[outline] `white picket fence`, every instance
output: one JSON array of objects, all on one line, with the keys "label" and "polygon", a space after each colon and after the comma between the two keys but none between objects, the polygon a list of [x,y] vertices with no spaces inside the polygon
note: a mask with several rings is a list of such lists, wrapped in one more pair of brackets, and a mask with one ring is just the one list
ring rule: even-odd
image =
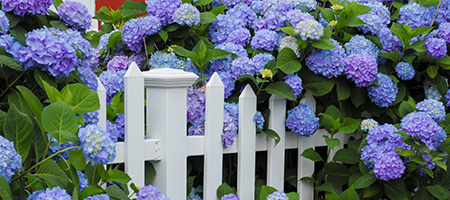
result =
[{"label": "white picket fence", "polygon": [[[144,186],[144,161],[151,161],[157,172],[155,177],[151,184],[157,187],[172,200],[186,200],[187,168],[187,156],[204,156],[204,165],[203,200],[217,200],[216,190],[222,183],[222,174],[223,154],[237,153],[238,157],[237,170],[237,193],[241,200],[254,200],[255,180],[256,152],[267,151],[267,185],[274,187],[280,191],[284,191],[285,163],[285,149],[298,149],[298,168],[297,177],[312,176],[315,163],[299,155],[307,148],[322,146],[326,146],[322,136],[328,133],[324,130],[319,130],[311,137],[299,137],[294,133],[285,131],[286,101],[274,96],[270,98],[269,107],[271,111],[269,120],[269,128],[275,130],[282,139],[275,147],[275,141],[262,134],[256,134],[256,127],[252,119],[256,111],[257,99],[250,86],[246,86],[239,98],[239,127],[237,139],[231,147],[223,149],[221,141],[221,136],[223,123],[224,87],[218,75],[214,74],[206,86],[206,103],[205,136],[187,136],[186,109],[187,87],[193,84],[198,77],[193,73],[172,69],[156,69],[142,73],[134,62],[128,70],[124,78],[125,86],[124,90],[125,100],[125,142],[116,142],[116,152],[117,156],[113,163],[124,163],[125,171],[139,187]],[[301,200],[311,200],[314,196],[313,183],[298,181],[297,186]],[[99,125],[106,128],[106,93],[100,82],[98,91],[101,103],[100,118]],[[315,110],[315,99],[307,92],[301,103],[309,103]],[[342,148],[345,135],[339,134],[340,139]],[[331,155],[338,149],[335,148]]]}]

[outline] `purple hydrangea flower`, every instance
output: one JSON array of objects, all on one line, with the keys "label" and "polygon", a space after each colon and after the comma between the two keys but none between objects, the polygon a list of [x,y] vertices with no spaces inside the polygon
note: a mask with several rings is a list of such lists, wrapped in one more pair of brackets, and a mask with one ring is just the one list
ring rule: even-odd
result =
[{"label": "purple hydrangea flower", "polygon": [[310,40],[318,40],[323,36],[324,32],[324,27],[320,23],[315,20],[309,19],[311,20],[307,20],[301,21],[295,25],[295,29],[294,30],[296,34],[301,35],[299,36],[303,39],[302,40],[312,39]]},{"label": "purple hydrangea flower", "polygon": [[71,26],[76,29],[82,32],[84,32],[89,28],[91,24],[91,20],[92,16],[90,15],[87,7],[83,4],[79,2],[67,1],[66,1],[61,4],[60,4],[58,8],[58,12],[60,17],[66,24],[66,25]]},{"label": "purple hydrangea flower", "polygon": [[424,112],[413,112],[405,116],[401,121],[401,129],[407,131],[407,134],[412,137],[416,137],[427,145],[429,149],[433,150],[437,150],[437,149],[446,137],[445,131],[435,122],[431,116]]},{"label": "purple hydrangea flower", "polygon": [[[245,50],[244,46],[235,44],[235,43],[230,42],[227,42],[220,44],[215,47],[215,48],[220,49],[227,51],[231,53],[233,53],[240,57],[248,57],[247,51]],[[231,56],[229,56],[229,57],[231,61]]]},{"label": "purple hydrangea flower", "polygon": [[80,191],[84,189],[83,188],[87,187],[88,185],[88,181],[85,176],[81,171],[77,171],[77,174],[79,178],[79,189]]},{"label": "purple hydrangea flower", "polygon": [[92,111],[94,112],[83,113],[84,117],[84,124],[86,125],[93,124],[97,124],[99,120],[99,111]]},{"label": "purple hydrangea flower", "polygon": [[223,147],[226,148],[230,147],[234,142],[238,129],[239,109],[239,105],[235,103],[229,103],[225,102],[224,107],[224,111],[223,122],[224,120],[222,138]]},{"label": "purple hydrangea flower", "polygon": [[387,107],[389,106],[395,101],[398,90],[398,87],[390,77],[384,74],[380,73],[378,73],[377,78],[379,86],[372,86],[368,88],[368,93],[369,97],[373,103],[380,107]]},{"label": "purple hydrangea flower", "polygon": [[438,33],[437,33],[439,37],[443,39],[448,43],[450,43],[450,24],[449,22],[445,22],[440,24],[439,25]]},{"label": "purple hydrangea flower", "polygon": [[259,49],[263,50],[272,51],[279,43],[279,39],[278,34],[274,31],[264,29],[256,32],[254,37],[253,37],[251,41],[251,45],[253,49]]},{"label": "purple hydrangea flower", "polygon": [[412,65],[406,62],[400,62],[400,64],[399,62],[395,68],[395,72],[396,71],[398,77],[402,80],[411,80],[413,77],[414,79],[415,71]]},{"label": "purple hydrangea flower", "polygon": [[136,53],[138,54],[133,54],[129,56],[128,61],[129,65],[131,65],[131,63],[135,62],[137,66],[137,67],[141,69],[145,67],[147,69],[149,69],[145,66],[147,66],[147,63],[145,62],[144,66],[143,67],[143,62],[147,60],[146,59],[146,57],[145,53]]},{"label": "purple hydrangea flower", "polygon": [[252,26],[252,28],[254,31],[265,30],[278,31],[277,28],[282,26],[279,21],[279,20],[280,19],[273,15],[270,15],[266,17],[261,16],[256,19]]},{"label": "purple hydrangea flower", "polygon": [[110,200],[110,197],[106,194],[100,194],[98,195],[90,196],[84,199],[85,200]]},{"label": "purple hydrangea flower", "polygon": [[385,27],[386,28],[381,28],[377,33],[377,35],[380,39],[380,41],[383,46],[381,53],[392,52],[402,47],[402,44],[398,37],[393,34],[389,29]]},{"label": "purple hydrangea flower", "polygon": [[288,116],[286,120],[286,126],[299,136],[304,136],[308,137],[313,134],[315,133],[315,132],[319,127],[319,118],[317,118],[313,109],[311,105],[310,105],[306,103],[304,104],[300,104],[294,108],[288,111]]},{"label": "purple hydrangea flower", "polygon": [[261,53],[256,55],[252,58],[252,62],[255,68],[255,72],[261,72],[264,68],[267,63],[275,57],[270,54],[266,53]]},{"label": "purple hydrangea flower", "polygon": [[186,64],[184,60],[178,58],[173,52],[169,53],[164,53],[160,51],[156,51],[151,57],[149,60],[149,63],[152,68],[167,68],[180,69],[184,69],[184,68]]},{"label": "purple hydrangea flower", "polygon": [[173,21],[173,16],[176,10],[180,7],[182,2],[179,0],[144,0],[147,5],[146,9],[149,15],[156,17],[156,19],[160,19],[160,22],[162,26],[164,26],[172,23]]},{"label": "purple hydrangea flower", "polygon": [[266,197],[266,200],[289,200],[289,199],[285,193],[281,191],[277,191],[275,192],[274,192],[270,194]]},{"label": "purple hydrangea flower", "polygon": [[191,124],[193,125],[189,127],[188,131],[188,135],[191,136],[200,135],[204,135],[205,131],[205,124],[203,123],[199,124]]},{"label": "purple hydrangea flower", "polygon": [[399,155],[398,155],[394,152],[385,152],[387,153],[382,153],[378,155],[374,165],[374,170],[373,170],[377,178],[386,181],[399,178],[403,175],[405,168],[406,168]]},{"label": "purple hydrangea flower", "polygon": [[297,99],[299,94],[300,95],[303,90],[302,83],[302,79],[296,74],[290,74],[286,76],[285,75],[284,79],[287,84],[292,88],[293,93]]},{"label": "purple hydrangea flower", "polygon": [[[150,15],[149,16],[137,18],[134,18],[126,22],[122,30],[122,37],[123,41],[131,50],[136,52],[140,52],[142,48],[143,40],[146,37],[152,35],[156,33],[160,30],[162,22],[160,19],[163,19]],[[170,2],[165,0],[161,2]],[[159,0],[154,0],[157,1]],[[162,3],[165,4],[167,3]]]},{"label": "purple hydrangea flower", "polygon": [[245,28],[241,28],[234,30],[229,36],[226,41],[237,45],[244,46],[250,41],[251,35],[249,30]]},{"label": "purple hydrangea flower", "polygon": [[[437,17],[436,18],[435,23],[441,24],[446,22],[450,22],[450,1],[448,0],[442,0]],[[436,14],[437,8],[437,6],[429,6],[431,7],[426,7],[426,8],[431,16],[432,18]]]},{"label": "purple hydrangea flower", "polygon": [[445,100],[446,104],[444,105],[449,106],[450,106],[450,89],[449,89],[446,94],[445,96]]},{"label": "purple hydrangea flower", "polygon": [[346,65],[344,69],[344,73],[345,73],[348,79],[352,79],[358,87],[365,87],[370,85],[376,78],[378,73],[377,68],[377,59],[372,56],[366,53],[361,54],[353,54],[348,56],[345,60]]},{"label": "purple hydrangea flower", "polygon": [[225,71],[219,71],[218,73],[220,78],[222,81],[225,87],[224,90],[224,97],[225,99],[229,97],[233,92],[235,89],[235,82],[236,77],[230,73]]},{"label": "purple hydrangea flower", "polygon": [[4,12],[0,10],[0,35],[6,34],[9,30],[9,21]]},{"label": "purple hydrangea flower", "polygon": [[51,0],[2,0],[2,9],[7,12],[13,11],[15,15],[21,16],[28,15],[43,15],[48,13],[48,8],[52,5],[53,1]]},{"label": "purple hydrangea flower", "polygon": [[245,28],[245,23],[243,19],[240,19],[230,15],[219,14],[216,20],[210,24],[209,34],[211,42],[217,45],[226,42],[229,36],[233,31],[241,28]]},{"label": "purple hydrangea flower", "polygon": [[191,123],[193,125],[198,125],[204,123],[205,119],[205,99],[206,101],[205,92],[205,87],[195,88],[193,86],[189,86],[187,90],[187,122]]},{"label": "purple hydrangea flower", "polygon": [[114,123],[113,123],[108,120],[107,123],[107,133],[111,134],[110,135],[110,137],[113,142],[122,141],[124,140],[125,128],[125,122],[124,113],[117,113],[117,117],[114,121]]},{"label": "purple hydrangea flower", "polygon": [[336,48],[334,49],[328,50],[314,49],[310,55],[306,59],[306,64],[308,68],[316,74],[321,74],[329,79],[333,77],[341,75],[343,73],[345,66],[345,62],[346,54],[344,49],[340,46],[338,42],[331,38],[330,40]]},{"label": "purple hydrangea flower", "polygon": [[15,149],[13,143],[8,140],[2,136],[0,134],[0,176],[5,177],[5,179],[9,182],[10,182],[11,176],[15,174],[16,171],[22,167],[21,163],[22,159]]},{"label": "purple hydrangea flower", "polygon": [[44,191],[45,190],[38,190],[29,195],[27,199],[32,200],[45,200],[49,199],[66,200],[70,200],[72,199],[70,195],[67,193],[65,189],[61,189],[60,186],[59,186],[52,188],[48,188]]},{"label": "purple hydrangea flower", "polygon": [[398,23],[405,24],[410,26],[414,29],[418,27],[420,27],[429,26],[434,16],[429,15],[432,14],[426,10],[428,9],[416,3],[410,3],[404,5],[400,8],[399,15]]},{"label": "purple hydrangea flower", "polygon": [[251,9],[247,4],[241,3],[228,10],[227,13],[227,15],[233,16],[238,19],[243,19],[244,23],[249,27],[253,25],[255,20],[257,19],[257,16],[254,10]]},{"label": "purple hydrangea flower", "polygon": [[151,185],[146,185],[148,186],[141,187],[136,195],[137,196],[137,200],[150,200],[148,199],[155,200],[169,200],[169,198],[164,196],[159,190],[159,189]]},{"label": "purple hydrangea flower", "polygon": [[78,135],[80,139],[83,154],[88,161],[92,161],[92,165],[97,164],[106,164],[113,161],[116,157],[115,152],[115,143],[111,139],[109,133],[105,132],[102,128],[96,125],[90,125],[79,129]]},{"label": "purple hydrangea flower", "polygon": [[221,200],[240,200],[235,194],[231,193],[226,195],[225,195],[221,197]]},{"label": "purple hydrangea flower", "polygon": [[381,28],[387,28],[387,26],[390,22],[390,14],[389,9],[380,2],[376,2],[365,3],[361,4],[367,6],[372,10],[370,12],[362,14],[358,16],[362,21],[366,23],[367,24],[358,27],[359,29],[363,31],[363,33],[370,33],[374,34],[378,32]]},{"label": "purple hydrangea flower", "polygon": [[99,77],[100,80],[106,90],[107,100],[107,105],[111,105],[112,98],[121,90],[124,88],[124,76],[126,72],[125,70],[117,71],[117,72],[107,70],[109,71],[104,71]]},{"label": "purple hydrangea flower", "polygon": [[229,5],[227,6],[232,7],[240,3],[240,0],[214,0],[212,6],[213,4],[213,8],[220,6]]},{"label": "purple hydrangea flower", "polygon": [[367,39],[363,36],[359,35],[356,35],[351,38],[349,42],[348,42],[344,45],[346,49],[347,55],[356,54],[366,53],[376,58],[378,58],[378,54],[380,50],[378,48],[374,43]]},{"label": "purple hydrangea flower", "polygon": [[432,37],[430,38],[426,38],[425,41],[425,48],[427,48],[427,54],[431,56],[430,57],[438,59],[443,58],[447,53],[447,46],[444,39]]},{"label": "purple hydrangea flower", "polygon": [[307,9],[309,11],[315,10],[317,6],[317,1],[315,0],[293,0],[292,2],[295,9],[297,9],[301,10],[303,8]]},{"label": "purple hydrangea flower", "polygon": [[109,37],[114,33],[119,31],[119,32],[122,30],[117,29],[115,30],[114,30],[108,33],[106,33],[102,35],[101,35],[98,46],[97,47],[98,50],[105,49],[107,48],[108,40],[109,42]]},{"label": "purple hydrangea flower", "polygon": [[88,66],[81,66],[83,67],[78,67],[78,75],[79,77],[88,88],[94,91],[97,91],[98,86],[98,82],[97,77],[93,70]]},{"label": "purple hydrangea flower", "polygon": [[109,70],[116,71],[127,70],[129,65],[129,59],[127,56],[123,55],[116,55],[110,60],[109,61],[107,65],[107,69]]},{"label": "purple hydrangea flower", "polygon": [[184,3],[174,12],[173,19],[174,22],[177,23],[181,25],[187,25],[187,26],[191,27],[194,25],[198,25],[200,22],[200,13],[198,9],[196,7],[189,3]]},{"label": "purple hydrangea flower", "polygon": [[252,61],[252,60],[247,57],[239,57],[232,61],[231,68],[232,68],[231,71],[235,77],[238,77],[242,75],[247,74],[253,75],[259,72],[255,70],[255,67]]},{"label": "purple hydrangea flower", "polygon": [[416,104],[416,107],[418,110],[426,113],[431,117],[438,123],[444,120],[446,115],[445,108],[442,102],[439,101],[434,99],[426,99]]},{"label": "purple hydrangea flower", "polygon": [[256,123],[257,126],[261,131],[264,127],[264,123],[265,121],[263,116],[261,112],[257,111],[254,116],[252,120]]}]

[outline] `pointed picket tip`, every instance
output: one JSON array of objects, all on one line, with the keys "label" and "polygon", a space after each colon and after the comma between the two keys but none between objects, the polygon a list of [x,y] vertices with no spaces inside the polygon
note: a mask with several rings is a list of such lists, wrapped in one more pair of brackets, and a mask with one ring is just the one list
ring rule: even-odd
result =
[{"label": "pointed picket tip", "polygon": [[239,99],[248,99],[255,98],[256,100],[256,96],[254,92],[253,91],[253,90],[249,84],[247,84],[239,97]]},{"label": "pointed picket tip", "polygon": [[105,89],[103,84],[102,83],[99,78],[97,78],[98,86],[97,91],[106,91],[106,89]]},{"label": "pointed picket tip", "polygon": [[214,72],[214,73],[208,82],[206,86],[207,87],[224,87],[224,85],[219,76],[217,72]]},{"label": "pointed picket tip", "polygon": [[141,77],[143,76],[140,70],[135,62],[132,62],[132,63],[127,71],[124,76],[125,78],[130,77],[130,78],[135,77]]}]

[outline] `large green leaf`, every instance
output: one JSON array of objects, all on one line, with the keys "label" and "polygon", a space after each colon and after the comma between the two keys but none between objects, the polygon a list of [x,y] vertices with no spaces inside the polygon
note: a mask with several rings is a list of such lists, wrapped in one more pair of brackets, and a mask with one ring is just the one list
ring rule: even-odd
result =
[{"label": "large green leaf", "polygon": [[86,159],[83,154],[82,151],[83,150],[73,150],[69,152],[69,160],[72,165],[79,171],[83,171],[86,166]]},{"label": "large green leaf", "polygon": [[310,92],[311,92],[312,95],[317,96],[322,96],[331,92],[335,84],[335,81],[331,79],[328,79],[322,76],[318,76],[313,73],[306,70],[302,70],[302,75],[301,75],[303,83],[303,87]]},{"label": "large green leaf", "polygon": [[417,2],[418,4],[423,6],[426,7],[433,6],[437,6],[439,4],[439,0],[417,0]]},{"label": "large green leaf", "polygon": [[4,176],[0,176],[0,199],[7,200],[13,200],[13,196],[11,190],[10,185]]},{"label": "large green leaf", "polygon": [[334,49],[336,48],[332,42],[328,39],[321,39],[319,40],[313,40],[311,41],[311,45],[316,48],[319,49],[329,50]]},{"label": "large green leaf", "polygon": [[15,148],[22,158],[24,162],[30,152],[32,141],[31,134],[33,130],[33,123],[30,117],[26,114],[18,110],[15,105],[11,105],[11,106],[6,116],[5,123],[3,128],[5,136],[9,141],[13,142]]},{"label": "large green leaf", "polygon": [[292,89],[288,84],[283,81],[279,81],[274,83],[269,84],[266,88],[266,92],[270,94],[276,95],[281,98],[284,99],[295,100],[295,97],[293,93]]},{"label": "large green leaf", "polygon": [[406,189],[403,180],[391,180],[391,181],[385,184],[384,185],[384,192],[389,199],[403,200],[408,199],[409,199],[409,193]]},{"label": "large green leaf", "polygon": [[301,65],[296,55],[292,49],[288,48],[283,48],[279,53],[277,57],[277,63],[276,68],[281,70],[282,71],[287,74],[291,74],[295,73],[300,70],[302,66]]},{"label": "large green leaf", "polygon": [[108,195],[109,196],[114,199],[128,199],[127,195],[124,193],[122,189],[117,186],[117,185],[114,184],[109,186],[105,189]]},{"label": "large green leaf", "polygon": [[39,99],[34,95],[32,91],[27,88],[23,86],[17,86],[17,88],[20,92],[23,98],[26,102],[28,106],[36,117],[37,120],[40,121],[43,108],[43,107]]},{"label": "large green leaf", "polygon": [[204,58],[205,62],[212,60],[215,60],[225,58],[232,53],[229,52],[221,49],[211,49],[206,52],[206,56]]},{"label": "large green leaf", "polygon": [[109,176],[110,177],[108,181],[117,182],[121,183],[126,184],[130,181],[131,181],[131,177],[130,179],[129,175],[122,171],[113,169],[109,169],[107,172]]},{"label": "large green leaf", "polygon": [[330,182],[335,186],[339,186],[347,183],[348,181],[348,179],[351,174],[350,170],[344,165],[339,163],[331,162],[326,165],[326,167],[327,181]]},{"label": "large green leaf", "polygon": [[345,100],[349,98],[351,94],[351,88],[349,84],[345,80],[341,78],[342,79],[339,79],[337,86],[337,91],[338,99],[341,100]]},{"label": "large green leaf", "polygon": [[211,12],[202,12],[201,14],[200,12],[200,17],[202,25],[203,24],[208,24],[216,20],[217,20],[217,18],[215,14]]},{"label": "large green leaf", "polygon": [[374,175],[375,174],[368,174],[364,175],[357,179],[354,184],[355,189],[359,189],[366,188],[373,184],[377,179]]},{"label": "large green leaf", "polygon": [[315,162],[322,161],[323,161],[323,158],[312,148],[307,148],[309,149],[305,149],[302,153],[301,156],[302,156]]},{"label": "large green leaf", "polygon": [[236,193],[236,191],[232,188],[225,182],[223,183],[218,187],[217,192],[217,196],[219,200],[222,196],[224,196],[232,193]]},{"label": "large green leaf", "polygon": [[356,131],[360,125],[361,122],[362,121],[351,118],[345,118],[343,122],[340,125],[340,131],[346,133],[352,133]]},{"label": "large green leaf", "polygon": [[66,131],[74,134],[78,132],[78,126],[77,119],[73,111],[70,106],[63,102],[59,101],[51,104],[44,109],[42,113],[42,125],[45,131],[52,133],[56,131]]},{"label": "large green leaf", "polygon": [[434,185],[430,186],[426,186],[427,191],[432,195],[438,199],[449,199],[450,197],[450,191],[446,189],[439,185]]},{"label": "large green leaf", "polygon": [[355,164],[359,162],[360,156],[355,152],[348,149],[341,149],[337,151],[333,158],[334,161],[340,161],[347,164]]},{"label": "large green leaf", "polygon": [[64,171],[52,160],[48,160],[43,163],[40,166],[38,170],[35,175],[36,176],[44,180],[48,186],[53,187],[59,186],[63,188],[65,188],[68,183],[68,178]]},{"label": "large green leaf", "polygon": [[258,199],[262,200],[266,200],[268,195],[272,194],[272,193],[277,191],[276,189],[270,186],[262,185],[261,187],[260,198]]},{"label": "large green leaf", "polygon": [[63,95],[68,89],[70,91],[71,95],[71,100],[69,104],[75,114],[79,114],[88,112],[92,112],[97,110],[100,109],[100,105],[99,100],[97,93],[97,92],[91,90],[86,86],[84,84],[80,84],[76,83],[78,84],[71,84],[66,86],[62,91]]},{"label": "large green leaf", "polygon": [[125,18],[134,16],[135,15],[143,14],[147,13],[146,10],[146,4],[143,2],[135,2],[131,0],[127,0],[122,4],[120,8],[122,16],[123,17]]},{"label": "large green leaf", "polygon": [[6,118],[7,113],[1,110],[0,111],[0,135],[4,135],[1,133],[3,133],[3,129]]},{"label": "large green leaf", "polygon": [[352,185],[351,187],[347,189],[343,192],[342,193],[339,198],[338,200],[359,200],[359,197],[354,187]]},{"label": "large green leaf", "polygon": [[357,87],[356,87],[352,89],[351,96],[351,100],[354,106],[357,107],[361,106],[362,105],[366,102],[367,98],[367,94],[365,90],[361,88]]},{"label": "large green leaf", "polygon": [[12,69],[19,71],[24,71],[24,67],[20,65],[17,61],[10,57],[5,55],[0,55],[0,63],[5,65],[11,68]]}]

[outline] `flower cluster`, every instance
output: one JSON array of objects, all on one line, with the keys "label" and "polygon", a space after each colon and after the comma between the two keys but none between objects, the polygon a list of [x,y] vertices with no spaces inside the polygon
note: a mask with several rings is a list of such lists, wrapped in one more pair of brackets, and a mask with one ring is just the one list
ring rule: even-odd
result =
[{"label": "flower cluster", "polygon": [[[245,28],[241,28],[234,30],[228,37],[226,41],[228,43],[236,44],[237,45],[244,46],[250,41],[251,35],[249,30]],[[226,44],[225,42],[224,44]]]},{"label": "flower cluster", "polygon": [[149,60],[149,63],[152,68],[167,68],[180,69],[184,69],[187,63],[183,60],[178,58],[173,52],[169,53],[164,53],[160,51],[156,51],[151,57]]},{"label": "flower cluster", "polygon": [[160,20],[161,25],[164,26],[172,23],[173,21],[173,16],[175,12],[181,5],[181,1],[179,0],[144,0],[147,5],[146,9],[148,14],[155,17]]},{"label": "flower cluster", "polygon": [[2,0],[2,9],[7,12],[13,11],[14,14],[19,16],[30,15],[43,15],[48,13],[48,8],[52,5],[53,1],[51,0]]},{"label": "flower cluster", "polygon": [[108,70],[109,71],[104,71],[99,77],[100,80],[106,90],[107,100],[107,105],[111,105],[112,98],[121,90],[124,88],[124,76],[126,72],[125,70],[118,71],[114,71]]},{"label": "flower cluster", "polygon": [[364,119],[361,123],[360,127],[361,129],[361,130],[365,131],[369,131],[371,128],[376,127],[378,126],[378,122],[373,119]]},{"label": "flower cluster", "polygon": [[88,161],[92,161],[92,164],[106,164],[113,161],[116,157],[115,152],[115,143],[110,139],[109,133],[107,133],[100,127],[96,125],[88,125],[85,127],[79,129],[78,135],[80,139],[83,154]]},{"label": "flower cluster", "polygon": [[76,29],[82,32],[84,32],[89,28],[91,24],[91,20],[92,16],[90,15],[88,10],[86,6],[80,2],[66,1],[61,4],[60,4],[58,8],[58,12],[60,17],[66,24],[66,25],[71,26]]},{"label": "flower cluster", "polygon": [[414,79],[415,71],[412,65],[406,62],[399,62],[395,68],[397,75],[401,80],[411,80],[413,77]]},{"label": "flower cluster", "polygon": [[169,198],[164,196],[159,190],[159,189],[151,185],[147,185],[139,189],[139,192],[135,195],[137,196],[137,200],[150,200],[148,199],[155,200],[169,200]]},{"label": "flower cluster", "polygon": [[27,199],[32,200],[44,200],[51,199],[66,200],[70,200],[72,199],[70,195],[67,193],[65,189],[62,189],[58,186],[53,188],[48,188],[44,191],[45,190],[38,190],[29,195]]},{"label": "flower cluster", "polygon": [[302,12],[301,10],[295,9],[293,10],[291,10],[286,13],[287,22],[289,22],[292,26],[297,25],[300,21],[313,20],[314,20],[314,16],[310,15],[312,14]]},{"label": "flower cluster", "polygon": [[245,28],[245,23],[243,19],[236,18],[233,16],[226,14],[221,14],[217,16],[217,20],[216,20],[210,24],[209,34],[211,42],[217,45],[226,42],[228,37],[233,31],[241,28]]},{"label": "flower cluster", "polygon": [[13,143],[8,140],[2,136],[0,136],[0,176],[5,178],[9,183],[10,180],[12,175],[14,175],[16,171],[22,167],[21,162],[22,164],[22,159],[15,149]]},{"label": "flower cluster", "polygon": [[348,42],[344,45],[347,53],[348,55],[355,54],[360,54],[365,53],[374,57],[377,58],[380,51],[376,45],[372,42],[363,36],[361,35],[356,35],[351,38],[349,42]]},{"label": "flower cluster", "polygon": [[324,28],[320,23],[315,20],[305,20],[297,23],[294,30],[296,34],[301,35],[299,36],[303,39],[302,40],[312,39],[310,40],[318,40],[323,36],[324,32]]},{"label": "flower cluster", "polygon": [[106,194],[100,194],[98,195],[90,196],[84,199],[85,200],[110,200],[110,197]]},{"label": "flower cluster", "polygon": [[424,7],[416,3],[411,3],[403,5],[400,9],[398,23],[405,24],[410,26],[414,29],[418,27],[428,26],[430,25],[433,18],[433,17],[429,11]]},{"label": "flower cluster", "polygon": [[330,79],[331,78],[341,75],[343,73],[345,66],[345,62],[346,54],[344,49],[340,46],[338,42],[331,38],[330,40],[336,48],[329,50],[314,49],[310,55],[306,59],[306,64],[308,68],[316,74],[320,74]]},{"label": "flower cluster", "polygon": [[266,200],[289,200],[289,196],[288,198],[287,196],[284,192],[280,191],[276,191],[270,194],[266,197]]},{"label": "flower cluster", "polygon": [[425,39],[425,46],[427,49],[427,54],[431,56],[430,57],[438,59],[443,58],[447,53],[447,46],[445,40],[440,38],[432,37],[430,37]]},{"label": "flower cluster", "polygon": [[[68,142],[60,143],[54,138],[52,138],[51,143],[48,150],[48,154],[53,154],[59,151],[66,149],[70,147],[77,146],[72,142]],[[69,159],[69,154],[71,150],[66,151],[58,154],[63,158],[66,159]],[[55,160],[57,160],[60,158],[58,157],[54,157]],[[50,138],[50,135],[47,136]]]},{"label": "flower cluster", "polygon": [[85,176],[81,171],[77,171],[77,174],[79,178],[79,189],[80,191],[84,189],[83,188],[87,187],[88,185],[88,181]]},{"label": "flower cluster", "polygon": [[450,43],[450,24],[449,22],[446,22],[439,24],[439,27],[437,33],[438,36],[443,39],[448,43]]},{"label": "flower cluster", "polygon": [[256,31],[255,35],[252,39],[251,41],[251,45],[253,49],[259,49],[263,50],[272,51],[279,43],[279,39],[278,34],[274,31],[266,29],[262,29],[257,31]]},{"label": "flower cluster", "polygon": [[294,108],[288,111],[288,116],[286,120],[286,126],[299,136],[307,136],[307,137],[315,133],[315,132],[319,127],[319,118],[317,118],[313,109],[312,106],[306,103],[307,104],[300,104]]},{"label": "flower cluster", "polygon": [[200,22],[200,13],[196,7],[189,3],[184,3],[174,12],[173,19],[174,22],[179,24],[182,25],[186,25],[191,27],[194,25],[198,25]]},{"label": "flower cluster", "polygon": [[115,72],[122,70],[127,70],[129,66],[129,59],[127,56],[123,55],[115,55],[107,64],[107,68],[108,70],[117,71]]},{"label": "flower cluster", "polygon": [[392,33],[389,29],[385,27],[378,30],[379,31],[375,34],[380,38],[380,41],[383,47],[380,52],[382,53],[391,52],[392,52],[402,47],[402,44],[399,38]]},{"label": "flower cluster", "polygon": [[371,101],[375,103],[377,106],[382,107],[387,107],[389,106],[395,101],[398,90],[398,88],[392,79],[388,76],[384,74],[380,73],[379,72],[377,76],[378,84],[380,86],[372,86],[368,88],[368,94]]},{"label": "flower cluster", "polygon": [[221,197],[221,200],[240,200],[239,197],[238,198],[235,194],[231,193],[226,195],[225,195]]},{"label": "flower cluster", "polygon": [[85,65],[78,67],[78,72],[77,74],[84,84],[90,89],[94,91],[97,91],[98,85],[97,75],[94,72],[89,66]]},{"label": "flower cluster", "polygon": [[379,154],[376,159],[373,172],[375,173],[376,177],[382,180],[388,181],[394,179],[400,178],[403,174],[406,168],[404,164],[399,155],[394,152],[390,151],[382,154]]},{"label": "flower cluster", "polygon": [[294,8],[299,9],[305,8],[306,9],[309,11],[315,10],[317,6],[317,4],[316,0],[294,0],[292,1]]},{"label": "flower cluster", "polygon": [[436,85],[432,83],[428,82],[430,81],[425,81],[424,84],[424,91],[426,99],[434,99],[439,101],[442,97],[442,96],[439,91]]},{"label": "flower cluster", "polygon": [[416,107],[418,110],[426,113],[431,117],[438,123],[444,120],[446,115],[445,108],[442,102],[438,101],[434,99],[426,99],[416,104]]},{"label": "flower cluster", "polygon": [[424,112],[414,112],[405,116],[401,121],[401,129],[407,131],[407,134],[412,137],[417,137],[421,141],[426,144],[428,148],[432,150],[436,150],[447,136],[445,132],[442,127],[441,127],[435,122],[431,116]]},{"label": "flower cluster", "polygon": [[300,95],[303,89],[302,84],[302,79],[296,74],[290,74],[284,77],[285,83],[286,83],[291,87],[294,94],[296,98]]},{"label": "flower cluster", "polygon": [[345,64],[344,72],[349,79],[351,78],[356,84],[359,87],[365,87],[370,85],[376,79],[377,75],[377,61],[375,57],[366,53],[360,54],[352,54],[348,56],[345,60],[346,66]]},{"label": "flower cluster", "polygon": [[224,106],[224,114],[223,118],[224,123],[223,128],[222,139],[223,147],[227,148],[233,144],[238,130],[239,109],[239,105],[235,103],[225,103]]},{"label": "flower cluster", "polygon": [[192,86],[187,88],[187,122],[191,123],[193,125],[199,125],[205,122],[205,101],[206,100],[205,93],[205,87],[195,88]]},{"label": "flower cluster", "polygon": [[369,33],[376,34],[381,28],[385,28],[390,22],[390,13],[387,7],[382,4],[381,2],[378,2],[374,1],[376,2],[365,3],[361,4],[367,6],[371,9],[371,12],[365,13],[358,16],[362,21],[366,23],[366,24],[359,27],[363,32],[364,33]]},{"label": "flower cluster", "polygon": [[6,34],[9,30],[9,21],[4,12],[0,10],[0,35]]},{"label": "flower cluster", "polygon": [[283,48],[288,48],[292,49],[294,53],[295,53],[297,57],[300,57],[300,51],[299,47],[297,43],[297,39],[295,37],[291,36],[287,36],[282,38],[281,37],[280,43],[278,47],[278,51],[280,52]]},{"label": "flower cluster", "polygon": [[122,141],[124,140],[125,128],[125,120],[124,113],[118,113],[116,118],[112,124],[112,122],[108,120],[107,123],[107,131],[110,135],[110,137],[113,142]]},{"label": "flower cluster", "polygon": [[[160,30],[162,21],[159,20],[162,19],[157,17],[150,15],[149,16],[137,18],[132,19],[126,22],[122,30],[122,39],[124,43],[128,46],[131,51],[140,52],[142,48],[143,40],[148,36],[152,35],[156,33]],[[161,1],[164,2],[169,2],[167,1]]]},{"label": "flower cluster", "polygon": [[258,128],[258,129],[262,130],[264,127],[264,123],[265,121],[263,116],[261,112],[257,111],[254,116],[252,120],[255,122]]}]

